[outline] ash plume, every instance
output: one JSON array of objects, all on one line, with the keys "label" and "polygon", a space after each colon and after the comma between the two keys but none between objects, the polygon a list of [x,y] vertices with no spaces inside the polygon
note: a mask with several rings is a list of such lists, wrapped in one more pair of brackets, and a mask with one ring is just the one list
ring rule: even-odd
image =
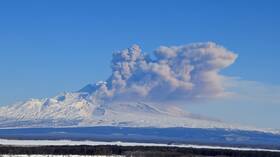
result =
[{"label": "ash plume", "polygon": [[136,45],[118,52],[114,53],[111,65],[112,73],[106,82],[96,84],[94,92],[92,94],[96,97],[104,99],[127,101],[135,100],[152,101],[188,101],[202,98],[215,97],[225,95],[225,90],[223,84],[223,78],[225,77],[218,72],[223,69],[229,66],[235,62],[237,55],[223,47],[212,42],[208,42],[204,43],[195,43],[186,45],[169,47],[165,46],[161,46],[154,51],[153,55],[149,55],[142,52],[140,46]]}]

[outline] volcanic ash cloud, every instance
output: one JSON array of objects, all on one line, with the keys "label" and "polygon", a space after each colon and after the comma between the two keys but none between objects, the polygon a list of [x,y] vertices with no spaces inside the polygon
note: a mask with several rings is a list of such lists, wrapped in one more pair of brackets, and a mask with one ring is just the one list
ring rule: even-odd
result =
[{"label": "volcanic ash cloud", "polygon": [[171,101],[188,101],[203,98],[215,97],[225,94],[225,90],[223,86],[223,76],[219,74],[220,70],[229,66],[235,62],[237,55],[223,47],[212,42],[208,42],[204,43],[195,43],[187,45],[167,47],[168,46],[162,46],[155,50],[152,55],[144,54],[138,45],[134,45],[130,48],[114,53],[111,65],[112,73],[105,83],[100,83],[93,94],[98,97],[104,99],[127,101],[143,100],[144,101],[160,101],[164,102]]}]

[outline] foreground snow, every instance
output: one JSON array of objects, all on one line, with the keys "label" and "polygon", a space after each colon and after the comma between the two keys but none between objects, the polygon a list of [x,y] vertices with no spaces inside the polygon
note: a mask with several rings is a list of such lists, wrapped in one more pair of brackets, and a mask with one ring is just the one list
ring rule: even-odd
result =
[{"label": "foreground snow", "polygon": [[197,145],[188,144],[180,145],[173,144],[171,145],[166,144],[146,143],[124,142],[109,142],[89,141],[79,141],[59,140],[12,140],[0,139],[0,145],[22,146],[62,146],[66,145],[68,146],[87,145],[91,146],[104,145],[109,145],[128,146],[149,146],[168,147],[178,147],[185,148],[212,149],[232,150],[245,151],[263,151],[276,152],[280,152],[280,150],[268,149],[251,148],[235,147],[227,147],[217,146]]},{"label": "foreground snow", "polygon": [[[125,156],[115,155],[12,155],[14,157],[123,157]],[[5,155],[1,155],[1,157],[11,157],[11,155]]]}]

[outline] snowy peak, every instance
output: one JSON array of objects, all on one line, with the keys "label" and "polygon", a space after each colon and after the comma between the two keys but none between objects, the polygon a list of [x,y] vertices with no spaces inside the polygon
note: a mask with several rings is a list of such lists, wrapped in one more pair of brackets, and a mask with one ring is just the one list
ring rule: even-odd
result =
[{"label": "snowy peak", "polygon": [[109,102],[96,101],[92,95],[84,92],[77,92],[73,93],[62,93],[55,97],[51,98],[38,100],[39,99],[31,99],[25,102],[15,104],[15,105],[0,107],[0,128],[15,127],[58,127],[105,126],[140,127],[151,127],[160,128],[175,127],[198,128],[221,128],[232,129],[255,130],[254,128],[242,127],[241,126],[228,124],[220,121],[210,119],[189,113],[175,106],[163,107],[154,104],[139,102]]},{"label": "snowy peak", "polygon": [[49,119],[62,119],[60,118],[69,119],[76,119],[87,113],[88,111],[89,106],[86,100],[81,98],[82,97],[78,94],[72,93],[66,93],[68,94],[58,96],[53,98],[43,99],[40,100],[34,99],[29,100],[20,104],[13,105],[2,108],[1,108],[0,112],[2,117],[9,118],[17,120],[26,120]]},{"label": "snowy peak", "polygon": [[[203,122],[203,127],[206,127],[204,120],[194,117],[180,109],[170,108],[161,108],[157,106],[139,102],[126,102],[128,103],[120,102],[99,102],[95,101],[92,95],[81,92],[74,93],[64,93],[52,98],[37,100],[39,99],[31,99],[25,102],[19,103],[14,105],[2,107],[0,109],[0,127],[27,127],[40,126],[42,127],[47,126],[58,126],[58,124],[64,126],[94,126],[99,125],[118,126],[120,125],[125,126],[146,127],[146,126],[161,127],[178,126],[193,127],[197,125],[198,128]],[[210,127],[222,127],[222,125],[211,122]],[[61,123],[65,121],[65,124]]]}]

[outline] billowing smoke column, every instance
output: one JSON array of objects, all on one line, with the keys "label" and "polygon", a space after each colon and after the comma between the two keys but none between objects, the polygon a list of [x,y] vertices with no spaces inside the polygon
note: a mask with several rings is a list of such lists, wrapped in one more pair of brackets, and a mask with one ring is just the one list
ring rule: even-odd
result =
[{"label": "billowing smoke column", "polygon": [[136,45],[122,51],[113,54],[112,65],[112,74],[108,80],[104,83],[99,84],[95,95],[101,96],[106,99],[126,101],[138,100],[155,101],[185,101],[208,97],[216,97],[224,94],[224,90],[222,81],[223,76],[219,74],[220,70],[229,66],[236,60],[237,55],[218,45],[212,42],[205,43],[196,43],[188,45],[168,47],[162,46],[155,50],[153,58],[146,54],[142,53],[140,47]]}]

